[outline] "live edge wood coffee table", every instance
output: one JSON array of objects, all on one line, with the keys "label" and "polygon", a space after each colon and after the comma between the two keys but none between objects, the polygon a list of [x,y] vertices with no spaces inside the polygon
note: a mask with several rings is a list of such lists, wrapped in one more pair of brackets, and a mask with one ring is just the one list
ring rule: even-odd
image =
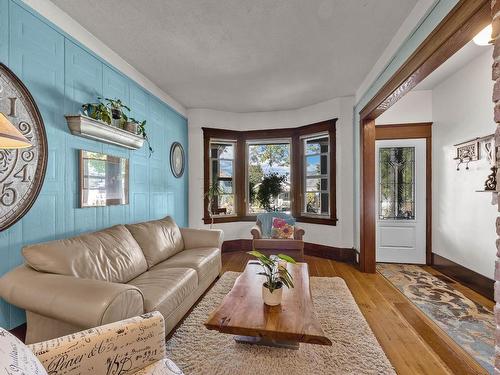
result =
[{"label": "live edge wood coffee table", "polygon": [[304,343],[324,345],[332,345],[331,341],[326,337],[315,314],[310,291],[308,268],[307,263],[287,264],[288,270],[292,274],[295,287],[291,289],[284,287],[281,305],[271,307],[264,304],[261,290],[265,277],[257,274],[261,270],[261,266],[256,261],[249,261],[244,271],[236,280],[232,289],[224,298],[221,304],[209,317],[205,324],[208,329],[216,330],[222,333],[237,335],[234,339],[238,342],[298,349],[300,342]]}]

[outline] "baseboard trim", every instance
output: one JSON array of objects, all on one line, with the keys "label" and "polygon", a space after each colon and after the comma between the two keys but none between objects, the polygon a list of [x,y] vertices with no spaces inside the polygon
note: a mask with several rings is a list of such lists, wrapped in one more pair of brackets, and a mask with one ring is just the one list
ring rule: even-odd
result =
[{"label": "baseboard trim", "polygon": [[432,267],[436,269],[445,275],[457,281],[487,298],[493,301],[494,297],[494,280],[484,276],[463,266],[437,254],[432,253]]},{"label": "baseboard trim", "polygon": [[[354,249],[333,247],[329,246],[305,242],[304,245],[304,254],[348,263],[355,263],[356,257],[356,253]],[[252,239],[238,239],[234,240],[223,241],[222,250],[223,253],[241,251],[248,251],[252,250]]]}]

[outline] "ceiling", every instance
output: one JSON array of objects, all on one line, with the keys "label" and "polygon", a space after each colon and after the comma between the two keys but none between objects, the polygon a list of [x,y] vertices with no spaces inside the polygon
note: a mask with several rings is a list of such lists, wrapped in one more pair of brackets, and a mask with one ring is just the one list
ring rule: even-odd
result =
[{"label": "ceiling", "polygon": [[432,90],[442,82],[465,66],[471,61],[484,53],[492,54],[493,46],[490,45],[486,46],[478,46],[472,41],[470,41],[435,70],[412,90]]},{"label": "ceiling", "polygon": [[146,0],[51,0],[57,5],[167,93],[188,108],[207,108],[238,112],[272,111],[298,108],[341,96],[353,95],[418,0]]}]

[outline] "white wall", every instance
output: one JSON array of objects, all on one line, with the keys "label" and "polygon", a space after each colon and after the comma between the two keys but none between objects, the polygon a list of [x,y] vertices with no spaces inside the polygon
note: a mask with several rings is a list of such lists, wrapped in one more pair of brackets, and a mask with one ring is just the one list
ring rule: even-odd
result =
[{"label": "white wall", "polygon": [[376,125],[387,124],[417,123],[422,122],[432,122],[432,90],[422,90],[420,91],[411,91],[398,101],[380,116],[375,121]]},{"label": "white wall", "polygon": [[[296,127],[334,118],[338,118],[336,129],[337,141],[337,212],[338,222],[336,226],[328,226],[304,223],[299,223],[306,230],[305,241],[314,243],[338,247],[351,248],[353,244],[353,161],[352,155],[353,141],[352,125],[353,121],[353,97],[346,97],[331,100],[296,110],[268,112],[246,113],[234,113],[203,109],[188,109],[189,145],[189,210],[190,226],[200,228],[204,226],[202,221],[203,213],[203,136],[201,128],[206,127],[240,130],[250,130],[275,128]],[[224,229],[225,240],[251,238],[250,231],[252,223],[248,222],[235,222],[231,223],[214,224],[216,228]]]},{"label": "white wall", "polygon": [[490,278],[494,276],[496,229],[495,231],[496,206],[491,204],[492,194],[475,192],[483,187],[484,180],[489,173],[489,165],[483,155],[480,161],[470,163],[470,170],[466,171],[463,165],[460,171],[456,171],[455,152],[454,144],[476,137],[488,135],[495,132],[495,124],[492,117],[493,107],[491,96],[493,83],[491,76],[492,53],[491,48],[485,48],[485,52],[437,86],[433,90],[433,225],[433,251],[438,254]]}]

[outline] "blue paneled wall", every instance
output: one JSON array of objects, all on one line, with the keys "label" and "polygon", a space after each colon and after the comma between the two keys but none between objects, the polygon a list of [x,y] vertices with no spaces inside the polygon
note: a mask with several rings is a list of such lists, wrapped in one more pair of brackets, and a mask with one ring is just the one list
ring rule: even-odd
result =
[{"label": "blue paneled wall", "polygon": [[[169,165],[169,152],[172,142],[180,141],[187,153],[187,122],[185,118],[131,80],[96,56],[18,0],[0,0],[0,61],[10,67],[26,85],[34,97],[42,114],[48,138],[49,154],[47,171],[42,191],[29,213],[20,221],[10,228],[0,233],[0,275],[22,263],[21,248],[27,244],[56,239],[103,228],[116,224],[142,221],[172,215],[181,226],[188,225],[188,181],[187,170],[180,180],[172,176]],[[82,103],[96,100],[96,96],[119,98],[131,107],[133,117],[147,120],[147,128],[154,152],[150,158],[146,145],[140,150],[134,151],[73,136],[69,132],[63,115],[78,113]],[[78,166],[77,160],[79,148],[130,158],[130,205],[78,209]],[[0,299],[0,326],[10,329],[25,322],[24,312]]]}]

